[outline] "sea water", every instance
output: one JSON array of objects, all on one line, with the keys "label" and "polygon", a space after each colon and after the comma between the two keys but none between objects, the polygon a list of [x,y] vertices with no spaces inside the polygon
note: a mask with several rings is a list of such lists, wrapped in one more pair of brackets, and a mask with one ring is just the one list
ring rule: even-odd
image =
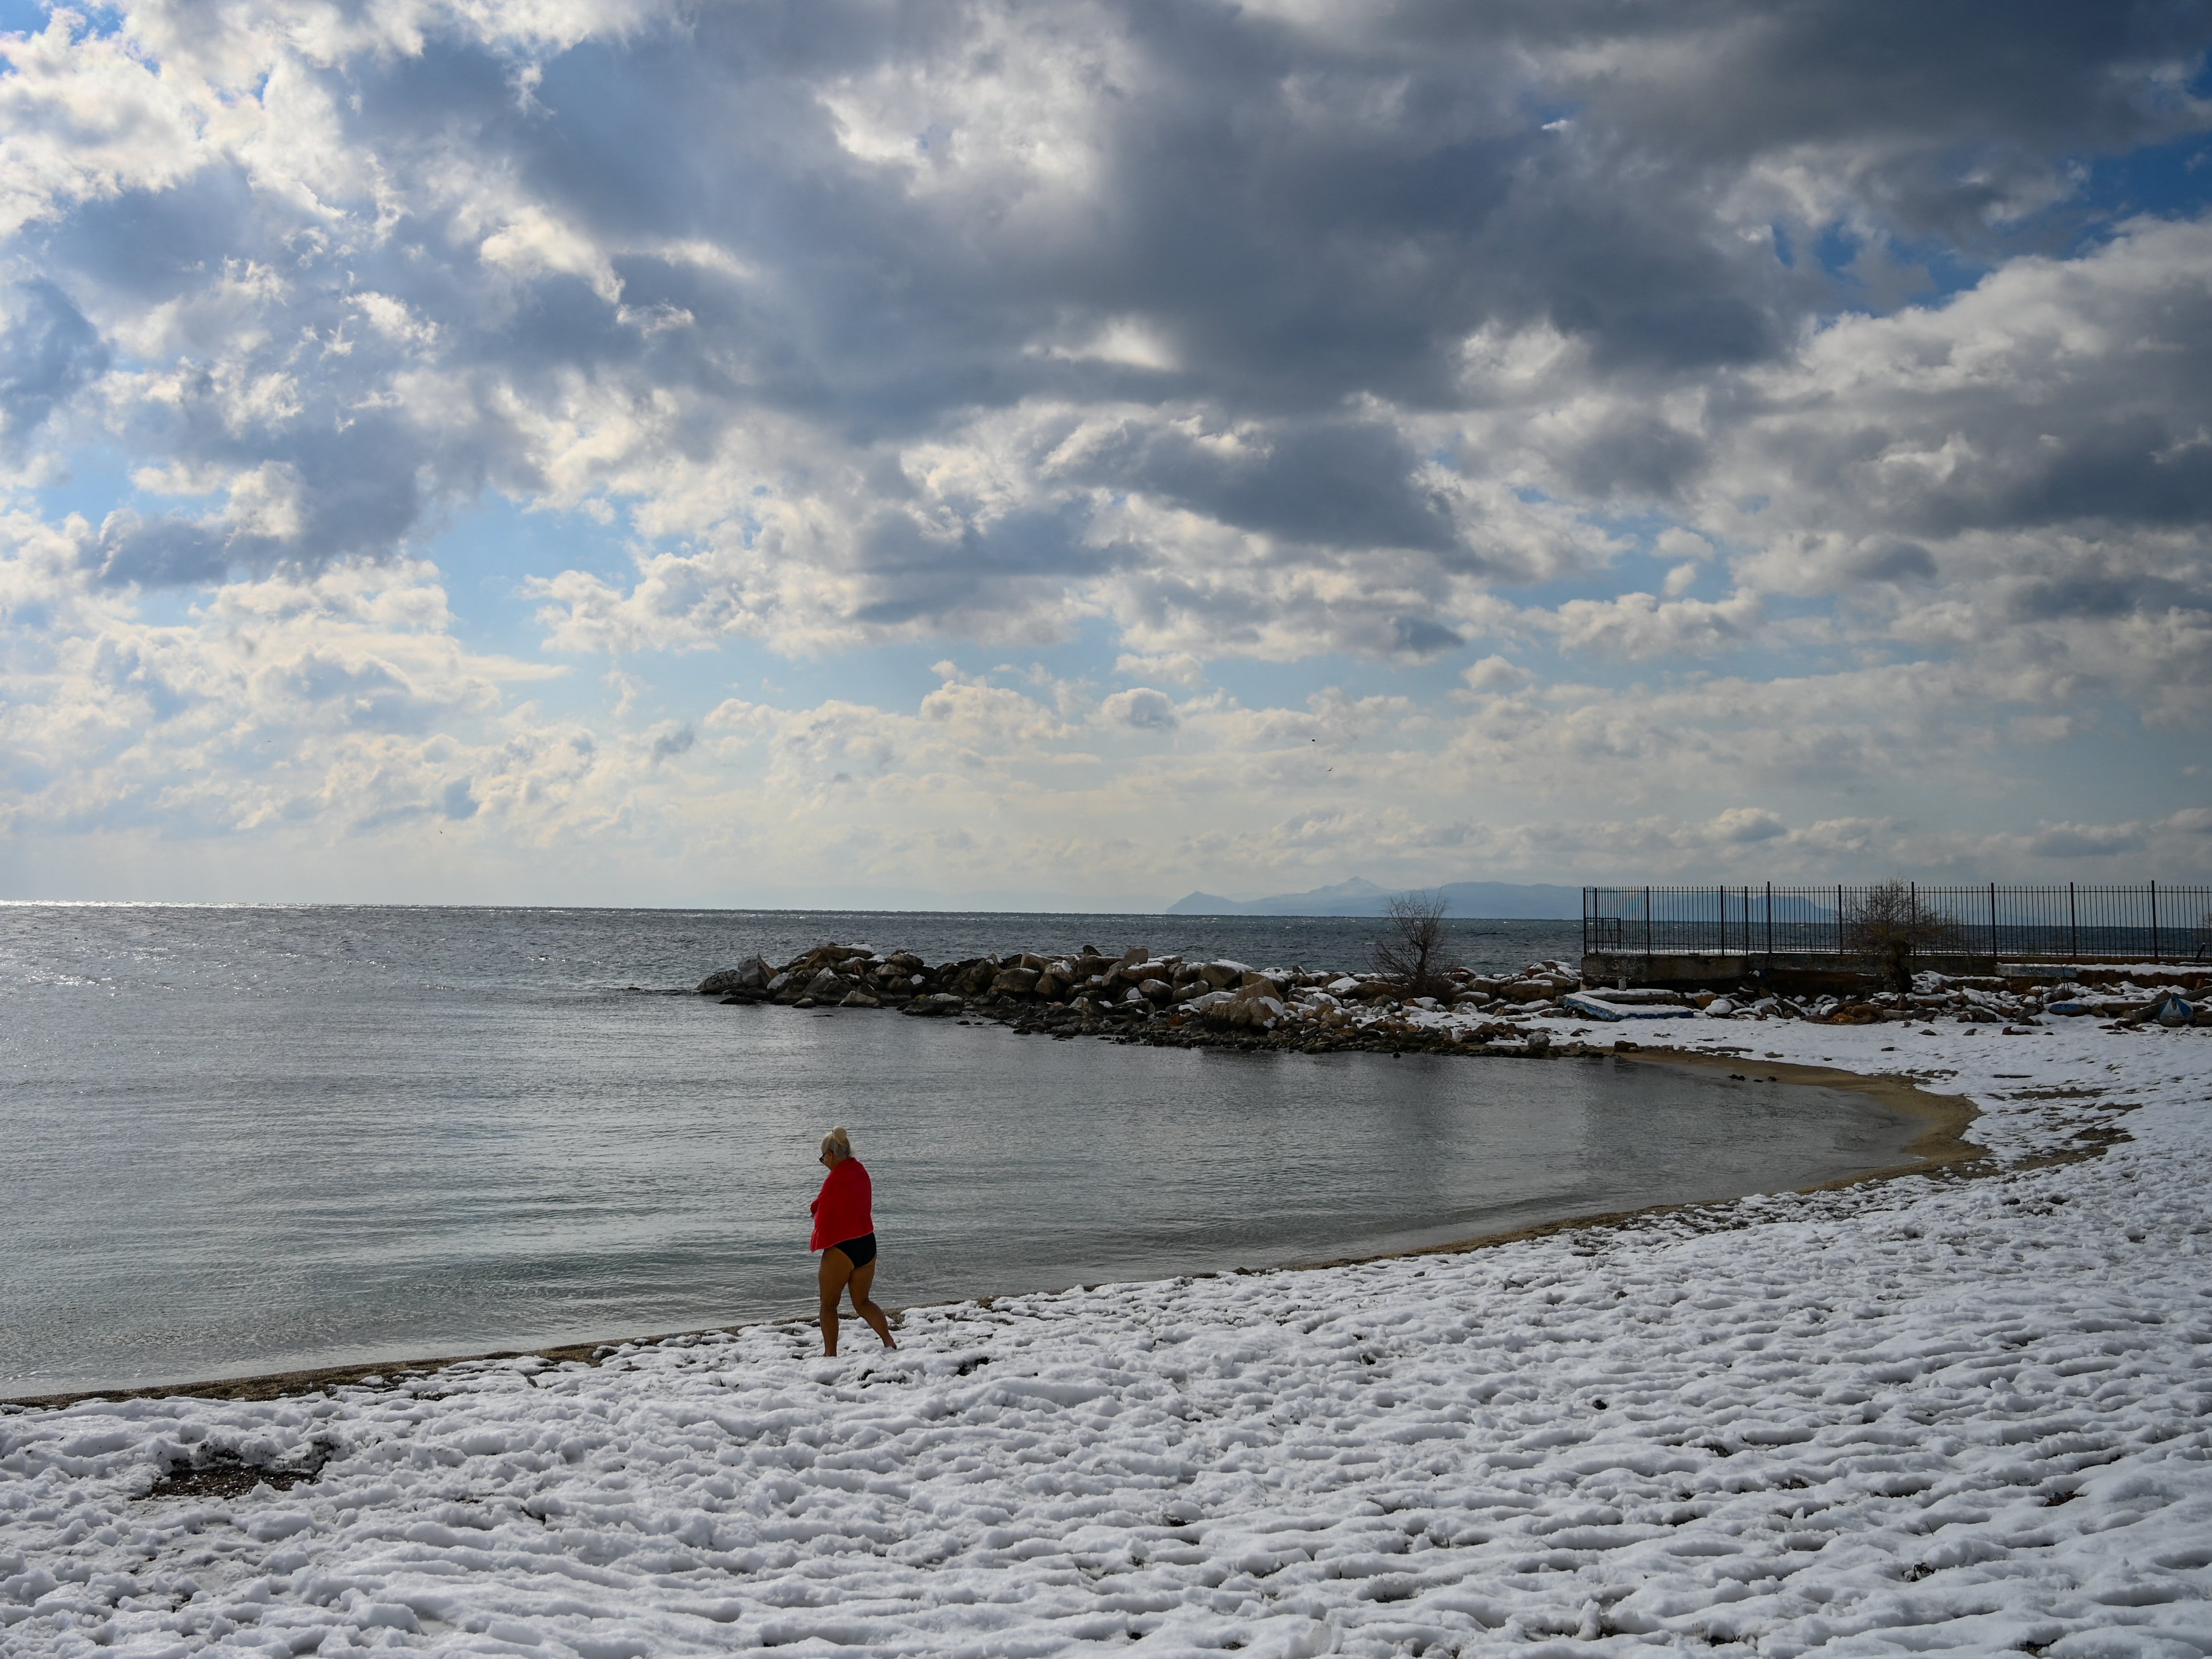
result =
[{"label": "sea water", "polygon": [[[757,948],[776,958],[830,937],[946,957],[1091,944],[1317,967],[1364,966],[1373,921],[642,911],[6,905],[0,924],[0,1395],[647,1334],[805,1312],[813,1298],[807,1215],[822,1131],[845,1123],[875,1182],[881,1300],[890,1306],[1131,1278],[1273,1266],[1464,1237],[1573,1215],[1772,1190],[1894,1164],[1911,1127],[1861,1097],[1615,1063],[1188,1051],[1042,1037],[884,1012],[726,1006],[684,988]],[[1573,924],[1458,923],[1462,955],[1493,969],[1572,952]]]}]

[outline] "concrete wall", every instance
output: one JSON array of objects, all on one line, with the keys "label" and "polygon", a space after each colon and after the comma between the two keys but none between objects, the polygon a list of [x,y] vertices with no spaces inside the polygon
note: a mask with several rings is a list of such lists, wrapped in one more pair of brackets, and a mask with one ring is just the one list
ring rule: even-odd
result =
[{"label": "concrete wall", "polygon": [[[1829,953],[1661,953],[1622,952],[1586,954],[1581,966],[1585,984],[1644,986],[1686,990],[1705,988],[1719,991],[1748,985],[1793,994],[1827,991],[1842,994],[1881,988],[1880,966],[1873,958]],[[1948,956],[1927,958],[1923,965],[1952,975],[1991,975],[1996,968],[1993,957]]]}]

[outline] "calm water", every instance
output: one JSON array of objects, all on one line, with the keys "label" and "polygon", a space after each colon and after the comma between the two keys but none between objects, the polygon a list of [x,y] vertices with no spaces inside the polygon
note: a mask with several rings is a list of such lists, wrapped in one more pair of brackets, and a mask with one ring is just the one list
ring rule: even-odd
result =
[{"label": "calm water", "polygon": [[[1607,1063],[1222,1054],[1054,1041],[886,1014],[733,1007],[665,992],[757,947],[775,957],[830,935],[944,957],[1024,945],[1132,945],[1316,967],[1361,965],[1371,921],[1070,917],[794,915],[665,912],[2,906],[0,928],[0,1395],[646,1334],[805,1310],[813,1282],[805,1242],[821,1129],[842,1121],[877,1179],[880,1299],[899,1304],[1389,1249],[1596,1210],[1773,1189],[1891,1163],[1911,1129],[1853,1095],[1738,1085]],[[1463,923],[1462,954],[1496,967],[1571,951],[1571,923]]]}]

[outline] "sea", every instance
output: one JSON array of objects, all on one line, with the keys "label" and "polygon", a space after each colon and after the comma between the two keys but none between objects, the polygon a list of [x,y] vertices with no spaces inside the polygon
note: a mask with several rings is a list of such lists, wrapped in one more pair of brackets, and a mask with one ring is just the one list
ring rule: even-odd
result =
[{"label": "sea", "polygon": [[[1273,1267],[1449,1241],[1586,1213],[1778,1190],[1895,1164],[1914,1127],[1859,1096],[1633,1065],[1158,1049],[869,1012],[729,1006],[691,993],[699,978],[756,951],[778,961],[829,939],[945,958],[1091,946],[1316,969],[1365,967],[1380,923],[1354,919],[320,906],[13,905],[0,906],[0,1397],[628,1338],[807,1315],[816,1297],[807,1235],[822,1133],[843,1124],[875,1184],[879,1302],[895,1307],[1149,1277]],[[1575,955],[1577,924],[1455,919],[1449,933],[1462,959],[1491,971]]]}]

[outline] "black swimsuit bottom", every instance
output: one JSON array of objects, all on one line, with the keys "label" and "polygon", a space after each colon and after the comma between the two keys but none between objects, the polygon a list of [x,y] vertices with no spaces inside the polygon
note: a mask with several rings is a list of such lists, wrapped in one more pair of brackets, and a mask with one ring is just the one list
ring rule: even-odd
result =
[{"label": "black swimsuit bottom", "polygon": [[877,1249],[875,1236],[872,1232],[842,1242],[832,1247],[845,1254],[856,1270],[869,1264],[876,1258]]}]

